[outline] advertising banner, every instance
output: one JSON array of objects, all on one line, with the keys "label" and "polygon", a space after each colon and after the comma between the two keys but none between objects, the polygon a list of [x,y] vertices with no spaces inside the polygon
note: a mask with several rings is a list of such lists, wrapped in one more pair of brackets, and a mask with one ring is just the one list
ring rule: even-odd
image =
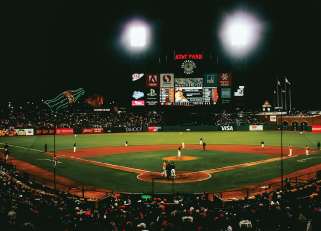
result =
[{"label": "advertising banner", "polygon": [[[46,129],[40,130],[41,129],[37,129],[35,131],[37,136],[38,135],[46,135],[50,134],[53,135],[54,133],[54,129],[48,129],[50,130]],[[29,130],[31,130],[30,128]],[[33,133],[32,134],[33,136]]]},{"label": "advertising banner", "polygon": [[263,129],[263,125],[249,125],[249,130],[252,131],[262,131]]},{"label": "advertising banner", "polygon": [[6,131],[4,130],[0,130],[0,136],[5,136]]},{"label": "advertising banner", "polygon": [[155,126],[148,126],[148,132],[156,132],[161,131],[161,127]]},{"label": "advertising banner", "polygon": [[145,106],[145,101],[143,100],[132,100],[132,106]]},{"label": "advertising banner", "polygon": [[219,73],[218,76],[218,86],[221,87],[231,87],[232,85],[232,74],[230,73]]},{"label": "advertising banner", "polygon": [[146,87],[159,87],[160,85],[160,80],[159,82],[160,76],[159,74],[146,74]]},{"label": "advertising banner", "polygon": [[57,128],[56,131],[56,135],[61,135],[70,134],[74,134],[74,129],[72,128]]},{"label": "advertising banner", "polygon": [[82,134],[91,134],[100,133],[104,133],[104,129],[102,128],[82,128]]},{"label": "advertising banner", "polygon": [[176,78],[175,81],[175,85],[174,83],[175,88],[190,87],[203,87],[203,79],[201,78]]},{"label": "advertising banner", "polygon": [[174,86],[174,74],[172,73],[162,73],[164,74],[160,74],[160,87],[167,88],[173,88]]},{"label": "advertising banner", "polygon": [[17,136],[26,136],[26,131],[23,129],[14,129],[16,132]]},{"label": "advertising banner", "polygon": [[143,127],[125,127],[125,132],[142,132],[143,131]]},{"label": "advertising banner", "polygon": [[231,88],[221,88],[221,97],[222,99],[231,98]]},{"label": "advertising banner", "polygon": [[236,129],[236,127],[234,126],[218,126],[218,131],[235,131]]},{"label": "advertising banner", "polygon": [[204,87],[216,87],[218,86],[217,77],[217,73],[205,73],[204,76]]},{"label": "advertising banner", "polygon": [[270,119],[271,122],[276,122],[276,116],[272,116],[271,114]]},{"label": "advertising banner", "polygon": [[312,132],[319,132],[320,134],[321,130],[321,126],[312,126]]},{"label": "advertising banner", "polygon": [[6,129],[5,136],[16,136],[17,134],[16,130],[12,130]]},{"label": "advertising banner", "polygon": [[146,95],[146,102],[145,100],[146,105],[150,106],[153,105],[158,105],[159,101],[159,88],[150,88],[146,89],[148,90],[145,95]]}]

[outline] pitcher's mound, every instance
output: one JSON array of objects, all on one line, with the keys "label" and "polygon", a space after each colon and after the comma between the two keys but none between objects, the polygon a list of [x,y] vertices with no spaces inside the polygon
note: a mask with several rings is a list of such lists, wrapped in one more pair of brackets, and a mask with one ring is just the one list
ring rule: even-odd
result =
[{"label": "pitcher's mound", "polygon": [[[209,179],[211,176],[210,174],[202,172],[182,171],[176,171],[176,176],[174,179],[174,183],[184,183],[197,181],[201,181]],[[154,182],[165,183],[173,183],[173,181],[171,180],[166,180],[168,179],[164,176],[162,176],[162,173],[164,172],[149,172],[139,175],[137,178],[141,180],[148,181],[152,181],[154,178]]]},{"label": "pitcher's mound", "polygon": [[195,157],[187,156],[183,156],[177,157],[179,156],[172,156],[170,157],[166,157],[162,158],[163,160],[176,161],[185,161],[198,159]]}]

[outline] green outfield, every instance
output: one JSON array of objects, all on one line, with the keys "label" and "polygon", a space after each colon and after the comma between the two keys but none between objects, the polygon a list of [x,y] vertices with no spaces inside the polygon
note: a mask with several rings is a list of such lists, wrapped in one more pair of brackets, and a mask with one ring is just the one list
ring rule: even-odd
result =
[{"label": "green outfield", "polygon": [[[77,154],[92,147],[90,151],[94,153],[96,148],[107,147],[117,147],[124,146],[124,142],[128,141],[128,153],[103,155],[80,158],[89,162],[60,157],[57,167],[57,174],[83,184],[116,191],[150,193],[152,189],[152,182],[137,179],[138,173],[93,164],[90,161],[153,172],[160,172],[162,168],[163,157],[177,156],[177,148],[149,151],[135,151],[135,146],[175,145],[179,146],[184,138],[186,146],[199,143],[200,136],[209,145],[248,145],[260,147],[261,140],[265,142],[266,150],[271,146],[278,147],[282,145],[286,147],[291,144],[293,148],[304,148],[307,144],[311,150],[317,149],[316,144],[321,138],[320,133],[313,133],[283,132],[281,137],[281,131],[224,131],[220,132],[174,132],[153,132],[104,134],[86,135],[63,135],[51,136],[0,137],[0,147],[8,143],[11,156],[25,162],[38,166],[45,170],[53,172],[53,167],[50,156],[43,154],[45,144],[47,143],[49,152],[54,152],[54,142],[56,152],[62,151],[73,152],[73,144],[77,142]],[[184,183],[177,183],[174,187],[175,192],[187,193],[223,191],[243,186],[256,184],[279,177],[281,173],[281,160],[212,173],[210,178],[206,180]],[[254,153],[248,153],[241,148],[236,152],[210,150],[204,151],[200,148],[183,149],[182,155],[198,158],[194,160],[175,162],[177,170],[198,172],[212,169],[216,169],[275,158],[276,156],[264,155],[260,152]],[[321,152],[317,152],[307,158],[304,154],[283,161],[284,175],[321,164]],[[154,183],[154,191],[158,193],[171,193],[174,185],[167,183]],[[1,148],[0,152],[5,152]]]}]

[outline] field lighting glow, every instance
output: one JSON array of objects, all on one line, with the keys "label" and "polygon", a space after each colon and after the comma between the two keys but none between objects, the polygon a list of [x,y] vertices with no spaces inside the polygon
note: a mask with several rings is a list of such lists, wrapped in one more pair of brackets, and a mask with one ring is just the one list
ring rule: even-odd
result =
[{"label": "field lighting glow", "polygon": [[137,19],[131,19],[124,23],[122,28],[121,43],[124,48],[130,51],[131,50],[139,50],[146,49],[150,46],[151,34],[150,30],[151,30],[150,26],[148,24],[145,20],[135,18]]},{"label": "field lighting glow", "polygon": [[145,28],[141,27],[133,27],[132,29],[131,27],[130,36],[131,46],[135,46],[142,47],[146,44],[146,32]]},{"label": "field lighting glow", "polygon": [[228,53],[234,52],[240,54],[247,54],[257,46],[260,41],[260,38],[263,28],[260,21],[253,15],[248,12],[246,12],[239,10],[231,14],[226,14],[222,21],[219,31],[219,35],[220,41],[223,46],[224,50]]}]

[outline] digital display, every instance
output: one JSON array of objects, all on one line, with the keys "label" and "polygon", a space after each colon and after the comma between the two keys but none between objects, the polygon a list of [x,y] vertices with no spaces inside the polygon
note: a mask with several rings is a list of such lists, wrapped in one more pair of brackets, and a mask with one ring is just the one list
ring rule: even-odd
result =
[{"label": "digital display", "polygon": [[203,91],[201,87],[184,87],[180,88],[175,88],[175,105],[183,105],[194,104],[192,105],[199,104],[203,104]]},{"label": "digital display", "polygon": [[203,90],[203,99],[204,105],[216,104],[217,102],[218,97],[217,96],[217,88],[215,87],[204,87]]},{"label": "digital display", "polygon": [[174,93],[174,89],[172,88],[160,88],[160,104],[163,105],[172,105],[174,102],[175,98]]}]

